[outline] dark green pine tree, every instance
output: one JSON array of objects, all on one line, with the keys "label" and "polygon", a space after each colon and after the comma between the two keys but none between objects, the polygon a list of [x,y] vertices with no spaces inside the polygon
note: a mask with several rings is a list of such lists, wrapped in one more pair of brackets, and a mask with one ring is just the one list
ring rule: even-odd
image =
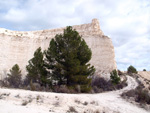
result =
[{"label": "dark green pine tree", "polygon": [[114,70],[109,74],[111,74],[110,79],[111,77],[111,82],[115,85],[120,83],[120,78],[116,70]]},{"label": "dark green pine tree", "polygon": [[44,66],[44,62],[43,58],[44,58],[42,51],[41,53],[41,47],[39,47],[34,53],[34,57],[31,59],[30,59],[28,63],[29,63],[26,67],[28,74],[27,73],[27,78],[29,82],[31,81],[37,83],[41,84],[39,85],[44,85],[44,86],[46,85],[48,81],[47,76],[47,72],[44,67],[43,64]]},{"label": "dark green pine tree", "polygon": [[57,34],[54,39],[51,40],[50,43],[48,50],[45,53],[46,57],[45,61],[45,65],[47,69],[52,71],[49,71],[49,75],[51,75],[52,80],[54,80],[58,82],[58,85],[60,85],[64,84],[68,86],[73,86],[80,85],[81,89],[86,90],[90,89],[91,80],[90,76],[91,76],[94,74],[95,70],[94,66],[90,66],[89,62],[91,58],[92,54],[91,49],[89,48],[84,40],[79,34],[76,30],[69,26],[65,29],[63,34]]},{"label": "dark green pine tree", "polygon": [[135,73],[137,74],[137,72],[136,68],[131,65],[130,65],[127,70],[128,74]]},{"label": "dark green pine tree", "polygon": [[20,87],[18,86],[21,85],[22,80],[22,76],[21,71],[18,65],[19,64],[15,64],[10,71],[10,74],[8,74],[8,78],[7,79],[10,85],[16,88]]}]

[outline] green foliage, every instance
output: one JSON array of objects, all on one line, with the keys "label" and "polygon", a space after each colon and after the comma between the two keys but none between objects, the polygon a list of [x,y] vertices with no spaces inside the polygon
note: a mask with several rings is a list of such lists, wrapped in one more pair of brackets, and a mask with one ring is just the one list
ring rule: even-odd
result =
[{"label": "green foliage", "polygon": [[10,71],[10,74],[8,74],[8,78],[7,79],[11,87],[12,86],[16,88],[18,88],[21,83],[21,78],[22,74],[21,76],[21,71],[18,65],[19,64],[15,64]]},{"label": "green foliage", "polygon": [[136,73],[137,75],[137,71],[136,68],[131,65],[130,65],[127,70],[128,73]]},{"label": "green foliage", "polygon": [[47,77],[47,73],[43,65],[44,65],[43,54],[41,51],[41,47],[40,47],[34,52],[34,56],[30,61],[29,59],[29,63],[26,67],[28,74],[27,73],[27,78],[30,83],[31,80],[34,84],[34,82],[39,83],[42,85],[46,85],[47,81],[48,83]]},{"label": "green foliage", "polygon": [[143,71],[146,71],[146,69],[143,69]]},{"label": "green foliage", "polygon": [[119,78],[118,74],[116,70],[114,70],[109,74],[111,74],[110,78],[111,78],[112,83],[115,84],[115,85],[120,83],[120,76]]},{"label": "green foliage", "polygon": [[57,81],[59,86],[60,85],[74,86],[77,85],[87,85],[88,89],[90,87],[91,79],[92,78],[88,78],[88,77],[93,75],[95,71],[95,68],[89,64],[87,63],[90,61],[92,54],[91,49],[89,49],[89,48],[84,40],[79,34],[76,30],[72,29],[70,26],[65,29],[63,34],[57,34],[54,39],[51,40],[50,43],[48,50],[45,53],[46,57],[45,62],[45,66],[47,70],[53,70],[48,72],[48,73],[51,77],[51,79]]}]

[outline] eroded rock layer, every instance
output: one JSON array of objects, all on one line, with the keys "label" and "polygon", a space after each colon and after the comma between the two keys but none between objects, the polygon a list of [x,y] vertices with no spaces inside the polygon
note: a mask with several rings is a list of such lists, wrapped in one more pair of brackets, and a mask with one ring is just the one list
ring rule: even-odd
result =
[{"label": "eroded rock layer", "polygon": [[[0,29],[0,79],[3,79],[7,74],[14,64],[18,64],[22,70],[22,74],[25,75],[26,73],[26,68],[25,68],[28,63],[28,59],[29,61],[33,56],[34,51],[39,47],[40,47],[44,50],[48,48],[50,40],[55,37],[56,33],[57,34],[63,33],[64,28],[53,29],[49,30],[33,31],[21,32],[23,31],[13,31],[1,28]],[[90,62],[91,64],[95,66],[97,75],[98,74],[105,73],[108,73],[114,69],[116,69],[116,66],[114,48],[112,42],[110,38],[104,35],[100,28],[99,23],[97,19],[92,19],[92,23],[80,25],[77,25],[73,26],[82,36],[85,40],[91,49],[92,51],[92,58]]]}]

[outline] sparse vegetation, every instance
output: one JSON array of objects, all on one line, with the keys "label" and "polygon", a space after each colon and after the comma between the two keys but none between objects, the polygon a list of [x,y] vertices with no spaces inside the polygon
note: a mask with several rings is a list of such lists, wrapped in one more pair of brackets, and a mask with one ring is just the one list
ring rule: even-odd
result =
[{"label": "sparse vegetation", "polygon": [[76,98],[75,103],[80,104],[81,102],[81,101],[77,99]]},{"label": "sparse vegetation", "polygon": [[41,97],[38,95],[36,98],[36,99],[38,102]]},{"label": "sparse vegetation", "polygon": [[82,104],[84,105],[88,105],[88,102],[86,101]]},{"label": "sparse vegetation", "polygon": [[74,107],[72,106],[70,106],[68,112],[77,113],[78,113]]},{"label": "sparse vegetation", "polygon": [[26,106],[29,102],[27,101],[23,101],[22,106]]},{"label": "sparse vegetation", "polygon": [[60,105],[59,101],[56,101],[53,105],[56,107],[58,107]]},{"label": "sparse vegetation", "polygon": [[122,89],[123,87],[127,86],[126,79],[126,77],[124,77],[125,79],[117,84],[113,84],[111,80],[107,80],[102,77],[97,77],[99,76],[95,77],[92,81],[92,88],[94,92],[94,93],[98,93],[106,91],[110,91],[118,89]]},{"label": "sparse vegetation", "polygon": [[150,106],[150,95],[149,91],[144,89],[140,86],[139,86],[135,89],[133,89],[129,91],[123,93],[121,96],[125,98],[126,97],[130,97],[128,98],[133,97],[135,101],[141,104],[149,104]]},{"label": "sparse vegetation", "polygon": [[98,102],[96,101],[91,101],[90,104],[98,106]]}]

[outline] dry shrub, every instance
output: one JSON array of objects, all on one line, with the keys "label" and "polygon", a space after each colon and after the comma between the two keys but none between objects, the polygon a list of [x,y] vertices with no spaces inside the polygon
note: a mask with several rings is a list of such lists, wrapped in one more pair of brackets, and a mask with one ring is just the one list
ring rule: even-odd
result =
[{"label": "dry shrub", "polygon": [[80,88],[75,86],[74,87],[72,86],[60,85],[62,86],[55,86],[53,87],[53,91],[59,93],[80,93]]},{"label": "dry shrub", "polygon": [[70,106],[68,112],[78,113],[74,107],[72,106]]},{"label": "dry shrub", "polygon": [[150,95],[149,91],[142,88],[143,87],[138,86],[137,88],[123,93],[120,95],[123,97],[130,97],[128,98],[133,97],[135,101],[141,104],[150,104]]},{"label": "dry shrub", "polygon": [[115,85],[109,80],[105,80],[105,79],[101,77],[97,77],[93,79],[92,82],[92,88],[94,92],[94,93],[98,93],[106,91],[110,91],[118,89],[122,89],[123,87],[127,86],[126,79],[118,84],[116,85]]},{"label": "dry shrub", "polygon": [[52,104],[56,107],[60,106],[60,103],[57,101]]},{"label": "dry shrub", "polygon": [[134,97],[136,92],[135,91],[133,88],[132,90],[130,90],[121,94],[122,97]]},{"label": "dry shrub", "polygon": [[27,101],[23,101],[22,106],[26,106],[29,102]]},{"label": "dry shrub", "polygon": [[81,100],[80,102],[77,98],[75,101],[75,103],[80,104],[81,102]]},{"label": "dry shrub", "polygon": [[92,80],[92,87],[95,93],[97,93],[105,91],[109,91],[113,90],[112,85],[113,84],[109,81],[108,81],[101,77],[96,77],[96,78]]},{"label": "dry shrub", "polygon": [[83,104],[84,105],[88,105],[88,102],[85,101]]},{"label": "dry shrub", "polygon": [[69,89],[65,86],[63,85],[61,86],[54,86],[54,92],[61,93],[70,93]]}]

